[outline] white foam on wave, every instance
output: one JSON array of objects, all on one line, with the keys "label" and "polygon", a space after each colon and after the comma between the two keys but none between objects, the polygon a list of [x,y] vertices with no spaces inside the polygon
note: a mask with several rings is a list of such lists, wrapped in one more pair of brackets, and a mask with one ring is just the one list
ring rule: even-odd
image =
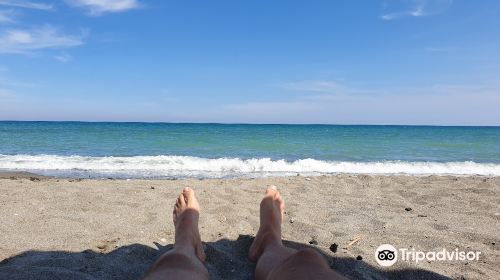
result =
[{"label": "white foam on wave", "polygon": [[500,164],[487,163],[463,162],[409,162],[403,161],[359,162],[325,161],[307,158],[294,161],[273,160],[269,158],[249,159],[244,160],[237,158],[221,158],[213,159],[185,156],[149,156],[115,157],[64,156],[52,155],[0,155],[0,169],[9,170],[20,170],[36,172],[43,174],[66,176],[76,175],[80,176],[101,177],[111,176],[116,177],[194,177],[215,178],[237,176],[280,176],[300,173],[309,175],[335,173],[376,174],[400,174],[423,175],[427,174],[474,175],[500,176]]}]

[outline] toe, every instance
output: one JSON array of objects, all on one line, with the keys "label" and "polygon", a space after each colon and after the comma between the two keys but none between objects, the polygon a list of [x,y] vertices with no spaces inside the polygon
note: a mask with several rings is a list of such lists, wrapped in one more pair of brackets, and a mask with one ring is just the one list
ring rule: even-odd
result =
[{"label": "toe", "polygon": [[183,194],[186,198],[187,203],[186,203],[188,208],[199,210],[199,205],[197,199],[196,199],[194,190],[188,187],[187,187],[183,190]]},{"label": "toe", "polygon": [[273,185],[269,185],[266,190],[266,195],[273,195],[278,192],[277,189],[277,187]]},{"label": "toe", "polygon": [[283,220],[285,211],[285,205],[284,200],[280,197],[278,201],[276,202],[279,204],[279,208],[281,215],[282,220]]},{"label": "toe", "polygon": [[188,201],[193,198],[194,198],[194,190],[189,187],[185,187],[183,190],[183,193],[186,198]]},{"label": "toe", "polygon": [[274,200],[279,201],[281,198],[281,196],[279,192],[277,190],[274,194]]},{"label": "toe", "polygon": [[180,194],[177,200],[177,204],[179,208],[181,208],[185,206],[186,204],[185,196],[182,194]]}]

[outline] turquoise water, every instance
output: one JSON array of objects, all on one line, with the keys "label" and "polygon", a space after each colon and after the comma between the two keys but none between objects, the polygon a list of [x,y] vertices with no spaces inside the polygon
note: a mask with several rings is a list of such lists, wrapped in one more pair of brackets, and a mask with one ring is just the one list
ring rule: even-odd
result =
[{"label": "turquoise water", "polygon": [[[500,127],[446,127],[424,126],[347,126],[325,125],[253,125],[134,123],[36,122],[0,122],[0,169],[28,170],[43,173],[72,173],[96,175],[125,174],[134,177],[204,176],[215,177],[256,173],[282,173],[303,172],[333,173],[344,172],[363,173],[435,173],[496,175],[500,161]],[[390,166],[390,170],[377,172],[376,165]],[[409,166],[420,166],[419,170],[408,170]],[[427,166],[426,172],[420,169]]]}]

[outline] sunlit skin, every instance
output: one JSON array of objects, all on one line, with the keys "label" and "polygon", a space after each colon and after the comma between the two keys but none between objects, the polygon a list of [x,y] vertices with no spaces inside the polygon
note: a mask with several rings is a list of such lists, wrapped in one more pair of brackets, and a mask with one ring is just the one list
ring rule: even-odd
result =
[{"label": "sunlit skin", "polygon": [[[275,186],[268,186],[260,205],[260,227],[249,251],[249,260],[257,262],[255,274],[256,280],[266,279],[346,279],[330,269],[326,261],[319,253],[312,249],[295,250],[284,246],[281,239],[281,227],[285,206],[284,200]],[[205,257],[198,228],[198,222],[200,211],[200,207],[193,190],[187,187],[182,192],[177,199],[173,210],[173,220],[175,227],[175,242],[174,249],[166,253],[158,259],[147,274],[145,279],[208,279],[208,272],[204,265]]]}]

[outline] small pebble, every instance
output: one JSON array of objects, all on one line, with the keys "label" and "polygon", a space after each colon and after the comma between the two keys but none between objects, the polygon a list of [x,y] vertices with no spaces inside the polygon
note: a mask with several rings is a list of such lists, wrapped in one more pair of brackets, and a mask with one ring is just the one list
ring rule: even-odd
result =
[{"label": "small pebble", "polygon": [[412,208],[408,207],[407,208],[406,206],[405,211],[412,211]]},{"label": "small pebble", "polygon": [[360,261],[361,260],[363,259],[362,256],[358,255],[356,258],[356,260]]},{"label": "small pebble", "polygon": [[416,216],[421,217],[427,217],[427,215],[419,214]]},{"label": "small pebble", "polygon": [[338,244],[334,243],[330,246],[330,250],[334,253],[336,253],[338,248]]},{"label": "small pebble", "polygon": [[308,242],[310,243],[308,244],[314,245],[318,245],[318,243],[314,238]]},{"label": "small pebble", "polygon": [[290,218],[290,223],[294,223],[294,219],[292,218]]},{"label": "small pebble", "polygon": [[154,190],[156,188],[153,186],[149,187]]}]

